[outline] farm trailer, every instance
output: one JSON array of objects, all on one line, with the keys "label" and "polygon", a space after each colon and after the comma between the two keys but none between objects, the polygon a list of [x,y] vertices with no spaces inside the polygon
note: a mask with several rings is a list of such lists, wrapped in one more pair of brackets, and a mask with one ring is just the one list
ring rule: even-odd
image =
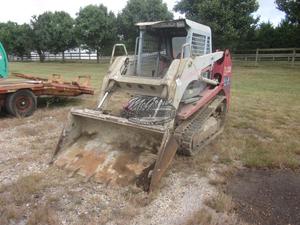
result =
[{"label": "farm trailer", "polygon": [[8,78],[8,63],[6,53],[0,41],[0,110],[5,108],[8,113],[14,116],[29,116],[33,114],[36,109],[37,105],[37,97],[42,96],[53,96],[57,97],[62,96],[78,96],[84,94],[94,95],[94,92],[90,85],[90,76],[78,76],[77,80],[72,82],[65,82],[61,76],[56,74],[52,75],[51,79],[46,79],[24,74],[17,73],[11,74],[19,79],[14,79]]}]

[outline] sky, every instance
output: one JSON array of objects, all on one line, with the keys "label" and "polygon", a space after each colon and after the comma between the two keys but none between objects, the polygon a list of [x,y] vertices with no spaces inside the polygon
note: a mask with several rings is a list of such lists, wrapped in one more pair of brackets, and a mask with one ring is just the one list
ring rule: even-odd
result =
[{"label": "sky", "polygon": [[[112,11],[116,14],[122,10],[125,7],[127,0],[9,0],[2,4],[1,5],[0,22],[14,21],[20,24],[25,23],[29,23],[32,16],[41,14],[46,11],[65,11],[69,13],[72,17],[75,17],[80,8],[90,4],[104,4],[108,9]],[[276,26],[284,17],[284,13],[283,13],[276,9],[274,2],[276,0],[258,0],[260,6],[259,10],[254,14],[261,17],[261,21],[267,22],[269,21]],[[178,0],[162,0],[167,3],[169,10],[172,10],[174,6]],[[175,18],[183,17],[185,16],[175,13]]]}]

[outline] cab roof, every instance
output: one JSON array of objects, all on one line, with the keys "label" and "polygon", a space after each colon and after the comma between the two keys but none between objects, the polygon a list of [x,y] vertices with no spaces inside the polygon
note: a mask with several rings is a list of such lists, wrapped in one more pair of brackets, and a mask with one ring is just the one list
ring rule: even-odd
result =
[{"label": "cab roof", "polygon": [[138,26],[140,30],[143,30],[148,28],[153,29],[173,28],[184,28],[194,30],[202,33],[203,32],[209,34],[211,33],[211,31],[210,27],[187,19],[180,19],[176,20],[164,21],[144,22],[140,22],[135,25]]}]

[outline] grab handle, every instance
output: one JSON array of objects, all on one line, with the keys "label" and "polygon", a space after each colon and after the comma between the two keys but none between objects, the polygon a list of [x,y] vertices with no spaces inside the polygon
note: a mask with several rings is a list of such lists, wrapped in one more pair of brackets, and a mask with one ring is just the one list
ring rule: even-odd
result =
[{"label": "grab handle", "polygon": [[115,52],[116,47],[123,47],[124,51],[126,56],[128,56],[128,53],[125,45],[123,44],[115,44],[113,47],[112,53],[110,61],[110,64],[112,64]]},{"label": "grab handle", "polygon": [[181,51],[181,55],[180,60],[182,60],[184,55],[184,51],[186,47],[189,47],[190,53],[190,58],[192,55],[192,51],[191,44],[190,43],[186,43],[182,45]]}]

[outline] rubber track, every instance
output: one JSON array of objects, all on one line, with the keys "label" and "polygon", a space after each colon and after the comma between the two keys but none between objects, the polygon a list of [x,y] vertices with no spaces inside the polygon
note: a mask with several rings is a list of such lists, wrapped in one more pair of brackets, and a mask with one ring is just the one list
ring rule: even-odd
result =
[{"label": "rubber track", "polygon": [[179,125],[175,130],[175,137],[177,140],[180,146],[178,152],[179,153],[184,155],[188,155],[190,156],[197,152],[212,140],[220,133],[222,132],[222,126],[217,132],[213,134],[208,138],[204,140],[199,144],[195,146],[193,146],[193,137],[195,133],[199,132],[201,129],[206,120],[213,114],[219,105],[225,98],[224,96],[217,96],[212,102],[207,105],[202,109],[200,109],[200,111],[196,113],[196,115]]}]

